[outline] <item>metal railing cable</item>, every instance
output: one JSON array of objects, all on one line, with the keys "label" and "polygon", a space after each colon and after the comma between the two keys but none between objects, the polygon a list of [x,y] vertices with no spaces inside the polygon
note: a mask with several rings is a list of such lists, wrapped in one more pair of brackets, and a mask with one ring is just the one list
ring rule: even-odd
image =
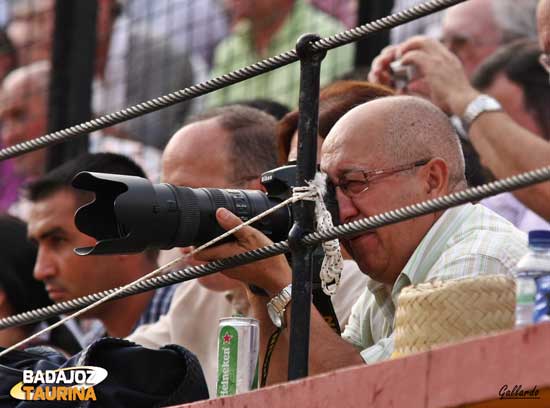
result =
[{"label": "metal railing cable", "polygon": [[[472,188],[467,189],[447,195],[359,220],[330,228],[323,232],[314,232],[307,235],[303,238],[303,242],[309,245],[314,245],[329,240],[363,232],[384,226],[482,199],[496,194],[529,186],[541,182],[550,180],[550,166],[534,170]],[[289,248],[287,241],[282,241],[277,243],[199,266],[187,268],[138,282],[112,298],[117,299],[204,276],[288,252]],[[50,317],[74,311],[87,306],[113,293],[119,288],[101,292],[0,319],[0,329],[26,324],[46,319]]]},{"label": "metal railing cable", "polygon": [[[55,144],[62,142],[70,138],[107,128],[139,116],[144,115],[189,99],[200,96],[276,69],[297,61],[298,57],[295,50],[290,50],[275,56],[271,57],[220,76],[178,91],[131,106],[116,112],[104,115],[86,122],[8,147],[0,149],[0,161]],[[328,50],[339,47],[364,38],[368,35],[403,24],[463,2],[467,0],[432,0],[402,11],[317,41],[312,44],[312,50],[317,51]]]}]

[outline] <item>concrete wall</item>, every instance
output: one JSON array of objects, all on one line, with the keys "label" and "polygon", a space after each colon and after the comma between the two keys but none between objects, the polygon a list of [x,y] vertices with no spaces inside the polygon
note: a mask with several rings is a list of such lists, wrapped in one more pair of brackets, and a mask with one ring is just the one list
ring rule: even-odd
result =
[{"label": "concrete wall", "polygon": [[[357,366],[289,383],[269,387],[237,396],[211,400],[185,405],[192,408],[294,407],[298,408],[315,407],[381,407],[426,407],[430,408],[463,406],[480,407],[550,407],[550,322],[523,329],[511,331],[433,350],[428,352],[368,366]],[[536,387],[539,399],[521,400],[499,400],[499,391],[506,385],[511,390],[516,386],[521,386],[524,391]]]}]

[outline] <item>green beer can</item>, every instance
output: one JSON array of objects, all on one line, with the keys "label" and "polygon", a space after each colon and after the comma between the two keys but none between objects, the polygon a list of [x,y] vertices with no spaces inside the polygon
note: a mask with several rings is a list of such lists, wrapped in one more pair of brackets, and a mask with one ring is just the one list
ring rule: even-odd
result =
[{"label": "green beer can", "polygon": [[218,359],[217,382],[217,397],[233,395],[252,390],[258,388],[259,339],[259,320],[247,317],[220,318],[218,338]]}]

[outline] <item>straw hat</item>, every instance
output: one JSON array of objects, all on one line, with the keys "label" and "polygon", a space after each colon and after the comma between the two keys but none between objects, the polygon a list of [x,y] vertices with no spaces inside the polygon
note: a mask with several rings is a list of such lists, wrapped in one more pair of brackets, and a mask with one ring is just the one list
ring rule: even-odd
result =
[{"label": "straw hat", "polygon": [[512,278],[501,275],[488,275],[444,281],[433,281],[405,288],[400,292],[395,320],[394,341],[394,356],[404,355],[428,350],[434,346],[460,341],[469,337],[483,335],[513,328],[515,320],[515,284]]}]

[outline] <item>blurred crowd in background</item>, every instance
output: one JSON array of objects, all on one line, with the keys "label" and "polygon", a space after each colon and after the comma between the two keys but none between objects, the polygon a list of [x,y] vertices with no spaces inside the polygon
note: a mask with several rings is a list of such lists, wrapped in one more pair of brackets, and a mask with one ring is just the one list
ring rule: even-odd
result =
[{"label": "blurred crowd in background", "polygon": [[[204,81],[293,48],[300,34],[313,32],[326,37],[364,22],[360,11],[369,8],[370,0],[97,0],[95,44],[89,102],[92,118]],[[417,37],[443,45],[457,57],[474,89],[494,97],[518,125],[544,140],[550,139],[550,57],[537,40],[537,0],[470,0],[465,3],[399,27],[390,31],[386,45],[400,45]],[[55,227],[40,235],[40,216],[55,213],[71,197],[62,197],[37,211],[36,203],[41,201],[41,189],[33,185],[58,165],[48,158],[49,149],[41,149],[0,163],[0,257],[3,265],[12,265],[0,273],[0,318],[57,301],[124,283],[124,279],[136,278],[157,266],[157,253],[133,260],[128,270],[134,271],[115,280],[107,278],[114,265],[88,260],[85,266],[71,251],[54,266],[45,267],[46,247],[51,251],[67,251],[69,238],[56,235]],[[221,107],[246,105],[250,109],[260,109],[266,114],[255,119],[271,130],[273,154],[262,171],[296,158],[295,134],[298,118],[299,64],[292,64],[263,75],[89,135],[82,152],[123,154],[137,163],[154,183],[166,179],[169,140],[183,126],[209,117],[204,114]],[[54,54],[61,52],[56,44],[56,2],[52,0],[0,0],[0,149],[30,140],[51,131],[51,104],[58,90],[51,86],[55,71]],[[422,80],[400,90],[357,55],[359,48],[353,43],[330,51],[322,63],[321,77],[320,134],[321,141],[341,114],[370,98],[383,97],[398,92],[434,98],[433,89]],[[103,333],[125,337],[139,325],[152,323],[168,310],[173,290],[140,299],[127,306],[132,318],[120,326],[118,322],[85,320],[56,335],[63,340],[47,339],[70,354]],[[527,206],[510,193],[489,198],[483,203],[523,230],[548,229],[547,215]],[[474,187],[501,176],[467,137],[468,130],[457,124],[465,157],[467,181]],[[241,294],[221,284],[225,313],[231,313],[232,307],[245,312]],[[192,144],[189,164],[210,157],[209,145],[217,145],[215,139]],[[36,329],[34,325],[20,333],[0,331],[0,345],[6,346]],[[53,285],[56,267],[79,276],[65,280],[65,289]],[[215,171],[207,167],[197,172],[198,180],[190,181],[174,176],[173,181],[200,188],[200,176]],[[81,159],[99,172],[109,168],[111,160]],[[395,0],[391,9],[395,12],[420,3],[414,0]],[[251,187],[241,182],[226,186],[214,181],[205,187]],[[388,7],[389,2],[372,2],[372,7]],[[103,276],[102,285],[89,284]],[[142,310],[154,311],[144,320]],[[80,52],[77,38],[72,52]],[[68,168],[58,179],[72,174]],[[24,222],[33,221],[28,233]],[[85,287],[70,292],[71,285]],[[78,207],[71,204],[68,213]]]}]

